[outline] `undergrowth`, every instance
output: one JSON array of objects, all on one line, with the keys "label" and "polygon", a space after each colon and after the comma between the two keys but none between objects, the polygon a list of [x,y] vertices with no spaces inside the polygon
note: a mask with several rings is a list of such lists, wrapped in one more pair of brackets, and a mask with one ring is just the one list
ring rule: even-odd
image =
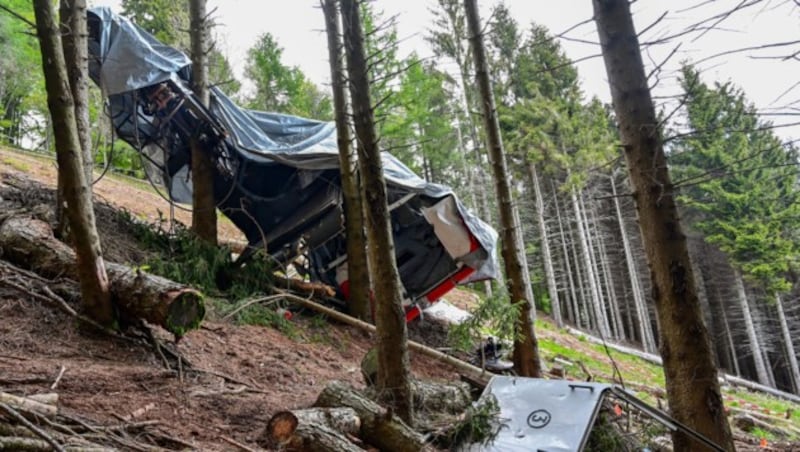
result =
[{"label": "undergrowth", "polygon": [[275,327],[284,332],[290,332],[292,325],[284,316],[276,311],[275,306],[253,303],[242,309],[238,309],[253,298],[271,292],[273,268],[264,253],[258,251],[244,265],[236,266],[233,261],[231,249],[226,246],[216,246],[199,240],[186,226],[179,222],[170,222],[160,211],[158,220],[151,224],[142,222],[126,211],[121,211],[122,220],[130,225],[130,230],[142,247],[152,252],[147,260],[140,268],[145,271],[197,288],[210,297],[214,311],[221,316],[237,311],[232,317],[238,323]]},{"label": "undergrowth", "polygon": [[497,292],[494,296],[482,300],[469,318],[460,324],[452,325],[448,331],[448,339],[452,346],[464,352],[472,351],[476,343],[489,335],[505,341],[514,341],[514,329],[519,313],[519,306],[510,304],[508,295],[502,292]]}]

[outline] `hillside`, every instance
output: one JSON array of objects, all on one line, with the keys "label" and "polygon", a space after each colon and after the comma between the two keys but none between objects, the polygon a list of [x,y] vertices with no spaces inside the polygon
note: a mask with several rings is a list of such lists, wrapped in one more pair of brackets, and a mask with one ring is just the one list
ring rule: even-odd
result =
[{"label": "hillside", "polygon": [[[222,299],[210,303],[212,310],[202,329],[191,333],[174,345],[165,338],[88,336],[79,332],[73,318],[41,301],[40,283],[0,261],[0,281],[13,281],[24,290],[0,284],[0,386],[3,392],[25,394],[58,391],[59,403],[65,414],[103,428],[103,433],[116,435],[118,441],[128,441],[130,450],[154,444],[169,450],[232,450],[237,442],[254,449],[265,423],[276,411],[311,405],[327,382],[336,378],[362,387],[359,363],[374,339],[368,333],[304,312],[278,324],[280,328],[269,326],[275,320],[250,318],[251,325],[222,319],[229,307]],[[550,371],[578,380],[611,381],[614,374],[643,398],[656,405],[662,405],[664,377],[660,367],[633,356],[615,352],[558,329],[542,315],[536,325],[543,356]],[[140,265],[144,255],[119,222],[121,208],[144,222],[158,221],[160,214],[169,215],[170,205],[143,182],[108,174],[95,187],[99,225],[108,259]],[[51,202],[55,175],[55,163],[48,158],[0,148],[0,202],[34,205]],[[761,413],[788,431],[800,432],[800,406],[761,394],[725,387],[726,406]],[[748,434],[738,432],[740,450],[767,444],[762,450],[800,450],[788,443],[797,437],[780,438],[774,433],[757,429]],[[411,353],[413,372],[419,377],[458,380],[457,371],[430,358]],[[411,337],[437,347],[446,346],[445,332],[429,319],[410,325]],[[229,243],[241,242],[242,237],[230,223],[221,221],[221,237]],[[458,299],[460,307],[475,304],[476,294],[459,289],[447,298]],[[170,349],[189,361],[192,371],[184,371],[182,361],[174,361]],[[176,220],[189,224],[189,213],[176,208]]]}]

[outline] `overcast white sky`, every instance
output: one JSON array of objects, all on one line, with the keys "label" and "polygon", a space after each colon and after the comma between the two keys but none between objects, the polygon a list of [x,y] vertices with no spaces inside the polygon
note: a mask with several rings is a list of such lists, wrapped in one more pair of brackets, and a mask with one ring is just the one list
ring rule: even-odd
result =
[{"label": "overcast white sky", "polygon": [[[216,8],[218,44],[227,55],[241,80],[247,50],[261,33],[270,32],[284,48],[284,62],[298,66],[315,82],[326,85],[329,80],[326,40],[323,30],[324,23],[318,0],[209,0],[209,9]],[[769,43],[797,41],[800,37],[800,7],[790,0],[765,0],[731,16],[718,25],[721,29],[709,32],[698,38],[699,33],[693,33],[668,44],[651,47],[645,58],[659,64],[680,41],[681,47],[665,68],[653,96],[670,96],[679,92],[675,84],[675,72],[681,60],[697,61],[721,52]],[[766,60],[753,57],[785,54],[800,50],[800,43],[789,47],[738,53],[712,59],[700,64],[707,81],[732,81],[743,88],[761,111],[794,105],[796,114],[800,111],[800,69],[800,60]],[[643,34],[642,41],[646,41],[673,34],[691,25],[730,9],[743,2],[739,0],[638,0],[633,6],[636,29],[642,31],[667,11],[666,18]],[[591,0],[506,0],[506,4],[522,27],[534,22],[545,25],[554,33],[560,33],[592,16]],[[431,23],[430,9],[435,0],[377,0],[376,5],[388,15],[397,15],[402,55],[415,50],[423,58],[432,54],[424,40]],[[610,98],[602,58],[596,57],[578,63],[584,91],[589,96],[596,95],[606,102]],[[599,46],[571,41],[561,41],[565,51],[574,60],[599,54]],[[568,33],[568,37],[597,42],[595,23],[590,21]],[[481,0],[482,19],[487,19],[496,0]],[[800,122],[800,116],[776,116],[768,118],[778,123]],[[792,127],[781,131],[782,136],[800,138],[800,128]],[[118,11],[119,0],[94,0],[93,5],[108,5]],[[443,62],[446,68],[453,69],[454,63]]]}]

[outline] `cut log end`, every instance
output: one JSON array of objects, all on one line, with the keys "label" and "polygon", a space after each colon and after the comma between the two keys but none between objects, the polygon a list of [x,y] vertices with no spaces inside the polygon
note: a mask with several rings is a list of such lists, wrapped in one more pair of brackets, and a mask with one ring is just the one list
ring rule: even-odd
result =
[{"label": "cut log end", "polygon": [[297,417],[291,411],[284,411],[277,413],[270,419],[266,429],[270,438],[280,444],[283,444],[291,439],[297,429],[299,422]]},{"label": "cut log end", "polygon": [[205,309],[203,295],[193,289],[181,289],[174,297],[168,308],[166,322],[166,329],[178,338],[186,334],[187,332],[198,328],[205,315]]}]

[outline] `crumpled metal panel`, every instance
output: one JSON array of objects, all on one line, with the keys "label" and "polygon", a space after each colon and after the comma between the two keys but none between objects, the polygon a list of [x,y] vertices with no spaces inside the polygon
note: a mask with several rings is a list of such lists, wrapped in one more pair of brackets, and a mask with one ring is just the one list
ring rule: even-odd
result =
[{"label": "crumpled metal panel", "polygon": [[563,380],[551,380],[505,376],[494,376],[481,396],[481,401],[491,397],[495,397],[500,409],[499,419],[500,423],[496,438],[486,445],[474,444],[464,450],[472,452],[506,452],[523,451],[570,452],[582,450],[592,428],[604,396],[613,386],[612,384],[574,382]]}]

